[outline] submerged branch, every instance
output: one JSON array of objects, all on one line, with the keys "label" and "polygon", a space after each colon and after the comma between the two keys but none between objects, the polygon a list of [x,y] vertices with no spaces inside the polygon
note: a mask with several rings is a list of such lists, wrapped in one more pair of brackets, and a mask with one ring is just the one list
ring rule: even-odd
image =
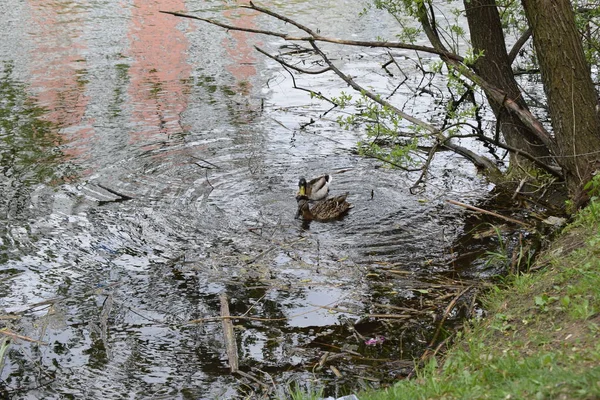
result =
[{"label": "submerged branch", "polygon": [[522,221],[515,219],[490,211],[486,210],[473,206],[453,200],[449,199],[448,198],[447,202],[451,204],[456,205],[468,209],[481,213],[493,216],[525,227],[529,228],[528,224]]},{"label": "submerged branch", "polygon": [[237,372],[239,368],[237,344],[236,341],[233,324],[230,318],[230,314],[228,300],[227,296],[222,293],[219,297],[221,308],[222,323],[223,335],[224,335],[226,351],[229,364],[230,370],[233,373]]},{"label": "submerged branch", "polygon": [[11,331],[7,328],[2,328],[4,329],[0,329],[0,335],[4,335],[9,337],[13,339],[17,339],[42,345],[47,345],[48,343],[38,340],[25,336],[16,333]]}]

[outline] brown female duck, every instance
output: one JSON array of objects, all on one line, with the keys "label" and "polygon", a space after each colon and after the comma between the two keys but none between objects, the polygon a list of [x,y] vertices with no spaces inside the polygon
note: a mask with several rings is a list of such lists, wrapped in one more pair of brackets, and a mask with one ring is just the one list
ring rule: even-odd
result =
[{"label": "brown female duck", "polygon": [[348,193],[341,195],[337,196],[318,202],[311,208],[309,204],[309,197],[300,195],[296,197],[298,205],[298,210],[296,216],[298,219],[301,215],[304,220],[314,220],[323,222],[337,219],[347,213],[349,209],[354,206],[346,201]]}]

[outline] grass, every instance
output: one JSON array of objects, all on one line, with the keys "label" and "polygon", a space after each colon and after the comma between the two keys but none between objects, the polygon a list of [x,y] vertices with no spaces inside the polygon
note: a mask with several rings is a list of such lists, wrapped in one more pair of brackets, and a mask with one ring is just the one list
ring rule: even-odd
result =
[{"label": "grass", "polygon": [[418,371],[415,379],[400,382],[384,390],[360,393],[359,400],[419,399],[600,399],[600,312],[600,201],[595,197],[592,202],[545,252],[536,262],[541,271],[510,276],[504,285],[490,290],[485,299],[486,318],[475,321],[460,334],[454,345],[442,361],[432,360]]},{"label": "grass", "polygon": [[297,387],[290,387],[288,391],[288,398],[291,400],[319,400],[323,398],[323,389],[304,389]]}]

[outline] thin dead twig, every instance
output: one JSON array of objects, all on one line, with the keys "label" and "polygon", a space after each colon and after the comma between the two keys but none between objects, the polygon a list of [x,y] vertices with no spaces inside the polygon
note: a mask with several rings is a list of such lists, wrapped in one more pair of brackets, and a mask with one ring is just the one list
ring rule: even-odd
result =
[{"label": "thin dead twig", "polygon": [[270,386],[261,381],[257,378],[250,374],[242,371],[240,370],[236,370],[235,373],[254,382],[267,389],[270,390]]},{"label": "thin dead twig", "polygon": [[113,200],[99,201],[103,204],[111,202],[119,202],[131,200],[134,198],[132,197],[118,192],[99,183],[96,183],[97,186],[112,194],[119,197],[118,198]]},{"label": "thin dead twig", "polygon": [[[448,305],[445,310],[440,321],[436,330],[427,348],[418,361],[421,363],[427,359],[432,354],[437,354],[442,345],[446,340],[442,341],[436,348],[432,353],[431,349],[436,341],[439,334],[445,321],[450,313],[454,308],[459,299],[467,292],[473,288],[472,286],[468,286],[468,287],[459,292]],[[411,378],[415,371],[414,369],[408,376],[407,379]]]},{"label": "thin dead twig", "polygon": [[446,201],[451,204],[459,206],[468,209],[481,213],[497,217],[505,220],[525,227],[530,228],[528,224],[522,221],[508,217],[502,215],[491,211],[486,210],[473,206],[453,200],[447,199]]},{"label": "thin dead twig", "polygon": [[380,41],[365,41],[345,40],[323,36],[303,25],[282,15],[262,7],[256,5],[250,1],[250,5],[241,5],[240,8],[248,9],[260,12],[271,16],[281,21],[288,23],[309,34],[309,36],[294,36],[289,34],[266,30],[241,27],[220,22],[214,19],[204,18],[177,12],[162,10],[158,12],[179,17],[193,19],[205,22],[230,30],[261,34],[278,37],[282,38],[289,41],[309,41],[313,40],[338,44],[363,47],[382,48],[392,48],[419,51],[445,56],[454,59],[462,61],[463,58],[455,54],[445,51],[440,51],[432,47],[416,45],[398,42]]},{"label": "thin dead twig", "polygon": [[11,331],[7,328],[2,328],[4,329],[0,329],[0,334],[11,337],[11,338],[16,339],[24,340],[25,341],[42,345],[47,345],[48,343],[15,333]]},{"label": "thin dead twig", "polygon": [[302,68],[292,65],[288,63],[282,58],[271,54],[257,46],[254,46],[255,49],[262,54],[276,61],[280,64],[296,71],[307,74],[321,74],[331,70],[329,67],[318,70],[311,70]]}]

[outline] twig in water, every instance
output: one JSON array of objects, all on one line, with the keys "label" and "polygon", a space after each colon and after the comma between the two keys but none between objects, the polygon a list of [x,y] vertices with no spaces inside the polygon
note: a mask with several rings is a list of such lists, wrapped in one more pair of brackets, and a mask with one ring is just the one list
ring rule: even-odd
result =
[{"label": "twig in water", "polygon": [[335,366],[331,365],[330,364],[329,368],[336,376],[337,378],[341,378],[344,376],[341,373]]},{"label": "twig in water", "polygon": [[497,217],[516,224],[526,227],[530,227],[528,224],[522,221],[508,217],[502,215],[497,213],[486,210],[463,203],[454,200],[448,199],[446,201],[451,204],[452,204],[485,214]]},{"label": "twig in water", "polygon": [[[468,291],[474,287],[469,286],[458,293],[448,305],[446,308],[438,326],[427,348],[419,360],[421,363],[432,355],[436,354],[439,349],[440,348],[436,348],[432,354],[431,350],[430,350],[433,346],[437,339],[444,323],[450,313],[454,308],[458,300]],[[414,372],[414,370],[409,374],[408,378],[410,378]]]},{"label": "twig in water", "polygon": [[210,182],[208,178],[208,170],[206,170],[205,173],[206,181],[210,187],[211,189],[207,196],[209,196],[212,192],[214,189],[213,185]]},{"label": "twig in water", "polygon": [[253,381],[268,390],[271,388],[268,385],[261,381],[257,378],[250,374],[239,370],[235,371],[235,372],[241,376]]},{"label": "twig in water", "polygon": [[243,317],[247,316],[247,315],[255,306],[257,304],[262,300],[265,298],[268,293],[268,292],[264,294],[257,300],[256,300],[254,304],[253,303],[251,307],[247,308],[249,309],[241,316]]},{"label": "twig in water", "polygon": [[222,293],[219,297],[221,305],[221,316],[223,317],[222,322],[223,331],[230,370],[232,373],[239,372],[238,353],[233,326],[230,318],[230,314],[227,296]]},{"label": "twig in water", "polygon": [[118,202],[131,200],[134,198],[129,196],[128,196],[113,190],[103,185],[98,183],[97,186],[114,195],[120,197],[117,199],[105,201],[101,201],[101,203]]},{"label": "twig in water", "polygon": [[202,165],[197,162],[195,164],[202,168],[209,169],[214,169],[212,168],[218,169],[220,169],[220,167],[210,162],[196,156],[191,156],[191,157],[209,165],[213,167],[214,168],[209,167],[209,166]]},{"label": "twig in water", "polygon": [[18,339],[34,343],[44,345],[48,345],[45,342],[31,338],[26,336],[20,335],[7,329],[8,328],[2,328],[4,329],[0,329],[0,334],[8,336],[14,339]]}]

